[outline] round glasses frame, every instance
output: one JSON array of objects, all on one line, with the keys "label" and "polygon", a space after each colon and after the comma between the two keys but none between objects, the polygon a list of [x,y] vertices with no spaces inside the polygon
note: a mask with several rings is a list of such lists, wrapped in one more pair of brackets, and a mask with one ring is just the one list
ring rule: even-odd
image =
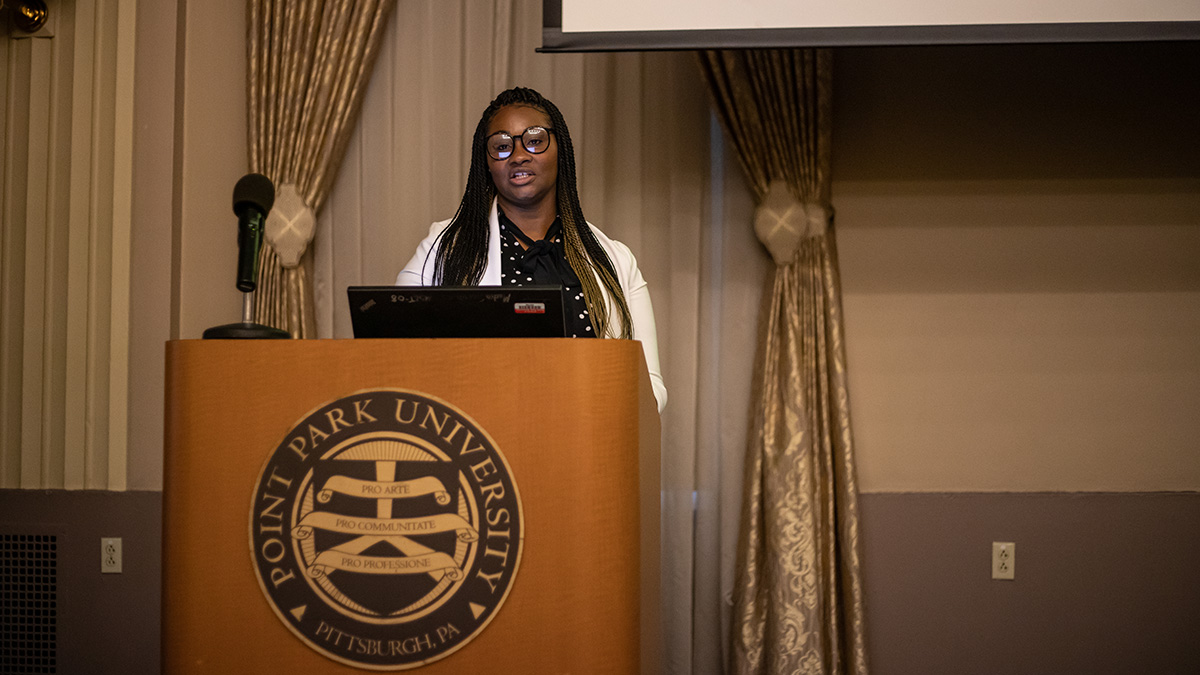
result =
[{"label": "round glasses frame", "polygon": [[[520,134],[513,136],[505,131],[498,131],[488,136],[485,140],[486,153],[493,159],[499,161],[509,158],[512,154],[516,147],[516,141],[520,142],[521,146],[530,154],[542,154],[549,148],[549,137],[554,134],[554,129],[536,125],[528,128]],[[546,142],[539,145],[533,144],[537,139],[526,140],[525,136],[531,132],[535,134],[539,132],[547,132]],[[506,151],[498,150],[493,147],[494,139],[506,139],[511,143],[511,147]]]}]

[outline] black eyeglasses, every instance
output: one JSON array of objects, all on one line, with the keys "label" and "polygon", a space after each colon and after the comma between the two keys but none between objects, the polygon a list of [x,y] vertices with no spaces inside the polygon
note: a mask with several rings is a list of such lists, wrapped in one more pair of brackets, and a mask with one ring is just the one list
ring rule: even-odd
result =
[{"label": "black eyeglasses", "polygon": [[539,126],[531,126],[522,133],[514,137],[504,131],[497,132],[487,137],[486,144],[488,155],[495,160],[504,160],[511,156],[516,146],[515,141],[519,141],[526,151],[532,154],[540,154],[546,151],[550,144],[550,135],[554,130]]}]

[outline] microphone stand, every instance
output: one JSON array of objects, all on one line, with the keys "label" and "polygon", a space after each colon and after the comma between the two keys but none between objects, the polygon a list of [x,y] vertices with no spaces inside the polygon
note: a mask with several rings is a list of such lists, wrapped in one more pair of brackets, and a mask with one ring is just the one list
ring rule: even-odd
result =
[{"label": "microphone stand", "polygon": [[257,263],[264,223],[275,199],[274,185],[266,175],[251,173],[242,177],[235,186],[233,197],[233,210],[239,221],[238,238],[239,255],[236,286],[243,294],[243,311],[242,322],[213,327],[205,330],[202,335],[204,339],[290,339],[291,335],[286,331],[254,322],[254,294],[257,284]]},{"label": "microphone stand", "polygon": [[286,331],[254,322],[254,292],[243,292],[243,322],[218,326],[206,329],[202,335],[204,339],[290,339],[291,335]]}]

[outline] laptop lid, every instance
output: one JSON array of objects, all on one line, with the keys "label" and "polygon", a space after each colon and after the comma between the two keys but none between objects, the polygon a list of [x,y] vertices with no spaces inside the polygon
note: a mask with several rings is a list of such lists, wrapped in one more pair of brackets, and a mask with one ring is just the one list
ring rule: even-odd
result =
[{"label": "laptop lid", "polygon": [[446,287],[373,286],[369,287],[348,287],[348,294],[354,338],[392,338],[405,337],[428,338],[452,337],[463,338],[492,337],[565,337],[564,305],[561,286],[500,287],[496,286]]}]

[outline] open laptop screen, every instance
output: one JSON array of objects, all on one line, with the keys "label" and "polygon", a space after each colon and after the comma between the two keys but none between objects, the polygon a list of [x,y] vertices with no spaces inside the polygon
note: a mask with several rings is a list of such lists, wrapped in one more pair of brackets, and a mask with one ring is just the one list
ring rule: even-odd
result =
[{"label": "open laptop screen", "polygon": [[565,337],[564,308],[561,286],[488,287],[430,287],[373,286],[347,288],[354,338],[529,337]]}]

